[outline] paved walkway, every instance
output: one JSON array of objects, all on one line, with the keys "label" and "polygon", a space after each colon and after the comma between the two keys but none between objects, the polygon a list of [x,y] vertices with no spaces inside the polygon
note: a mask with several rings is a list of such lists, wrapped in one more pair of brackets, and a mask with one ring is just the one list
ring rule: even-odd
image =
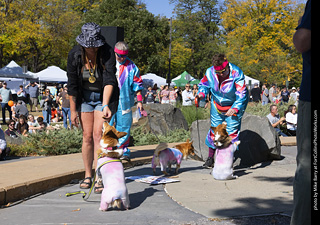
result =
[{"label": "paved walkway", "polygon": [[[54,188],[67,184],[74,179],[84,179],[84,168],[81,153],[76,154],[45,157],[37,157],[25,158],[2,161],[0,163],[0,205],[19,200],[48,190]],[[154,150],[157,145],[150,145],[148,146],[143,146],[131,147],[132,165],[128,163],[124,163],[125,168],[151,162],[152,157]],[[173,146],[178,143],[170,143],[169,147]]]},{"label": "paved walkway", "polygon": [[[280,213],[286,215],[291,215],[293,194],[292,184],[296,166],[295,155],[296,157],[296,146],[286,147],[282,146],[282,160],[258,164],[250,168],[235,168],[235,174],[239,176],[237,180],[223,181],[217,181],[209,174],[210,170],[201,168],[202,162],[190,160],[183,162],[177,178],[180,182],[165,185],[165,189],[167,193],[174,201],[191,210],[209,218],[226,218],[258,215]],[[84,175],[82,158],[80,153],[69,155],[46,157],[34,157],[28,160],[16,160],[0,162],[0,202],[2,205],[28,197],[69,183],[74,179],[82,179]],[[156,145],[132,147],[133,165],[139,165],[150,162]],[[129,167],[130,165],[126,163],[125,166]],[[176,145],[173,142],[170,146]]]},{"label": "paved walkway", "polygon": [[202,214],[209,218],[226,218],[250,216],[269,214],[283,214],[291,217],[293,202],[293,183],[296,166],[295,155],[296,157],[296,147],[282,147],[282,153],[283,159],[278,161],[268,162],[258,164],[250,168],[235,168],[235,174],[239,177],[233,180],[223,181],[214,180],[209,170],[204,169],[200,169],[202,164],[200,162],[196,163],[187,161],[182,163],[181,173],[178,178],[181,182],[168,184],[165,188],[169,196],[178,203],[195,212]]}]

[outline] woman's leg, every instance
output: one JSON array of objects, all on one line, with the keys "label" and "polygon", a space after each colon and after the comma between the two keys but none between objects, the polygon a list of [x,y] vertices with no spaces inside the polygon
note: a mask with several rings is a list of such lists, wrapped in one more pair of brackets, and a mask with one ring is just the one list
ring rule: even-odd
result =
[{"label": "woman's leg", "polygon": [[93,136],[94,116],[94,112],[81,112],[80,117],[81,126],[83,130],[82,154],[85,170],[85,177],[93,177],[92,174],[92,167],[94,159],[94,147]]},{"label": "woman's leg", "polygon": [[94,167],[96,168],[98,156],[97,153],[97,151],[100,147],[100,142],[102,134],[102,131],[103,123],[105,120],[101,117],[103,116],[103,112],[94,110],[94,115],[93,132],[94,150]]}]

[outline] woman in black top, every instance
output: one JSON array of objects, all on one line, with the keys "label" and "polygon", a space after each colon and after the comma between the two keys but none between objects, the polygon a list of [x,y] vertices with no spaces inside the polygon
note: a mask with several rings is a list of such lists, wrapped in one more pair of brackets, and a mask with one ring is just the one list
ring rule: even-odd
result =
[{"label": "woman in black top", "polygon": [[118,106],[119,92],[118,84],[115,75],[116,70],[115,63],[115,58],[113,50],[110,46],[106,44],[104,39],[100,32],[100,27],[96,24],[91,22],[83,25],[81,34],[75,39],[79,44],[69,52],[67,65],[68,87],[68,93],[70,101],[71,121],[73,125],[78,126],[79,118],[83,132],[82,155],[85,168],[85,178],[80,185],[81,188],[90,188],[92,181],[92,165],[97,163],[97,156],[96,152],[100,147],[99,143],[101,138],[104,119],[110,120],[112,115],[116,112]]}]

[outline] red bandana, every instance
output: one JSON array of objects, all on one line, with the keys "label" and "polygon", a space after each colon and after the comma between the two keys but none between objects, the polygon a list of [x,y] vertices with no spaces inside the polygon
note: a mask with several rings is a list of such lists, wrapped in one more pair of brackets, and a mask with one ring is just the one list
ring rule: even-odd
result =
[{"label": "red bandana", "polygon": [[221,64],[223,65],[218,66],[214,66],[214,68],[216,71],[220,71],[224,69],[228,64],[228,61],[226,60]]},{"label": "red bandana", "polygon": [[120,50],[115,47],[114,50],[114,52],[119,54],[122,55],[127,55],[128,54],[128,50]]}]

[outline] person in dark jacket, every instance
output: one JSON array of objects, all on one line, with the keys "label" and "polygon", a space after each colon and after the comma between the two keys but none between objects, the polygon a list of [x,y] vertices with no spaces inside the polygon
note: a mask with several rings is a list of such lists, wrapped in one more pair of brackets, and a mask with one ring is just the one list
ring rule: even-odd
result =
[{"label": "person in dark jacket", "polygon": [[[117,111],[119,95],[118,83],[115,75],[116,71],[114,50],[106,43],[104,38],[101,34],[100,26],[92,22],[82,25],[82,33],[76,39],[79,45],[75,46],[68,54],[67,70],[68,82],[68,93],[70,101],[71,121],[74,126],[78,127],[80,121],[83,131],[82,155],[85,168],[85,178],[80,184],[80,188],[90,188],[92,183],[92,165],[97,163],[97,156],[96,151],[99,149],[103,123],[105,120],[110,121],[112,115]],[[98,188],[96,183],[95,188]]]}]

